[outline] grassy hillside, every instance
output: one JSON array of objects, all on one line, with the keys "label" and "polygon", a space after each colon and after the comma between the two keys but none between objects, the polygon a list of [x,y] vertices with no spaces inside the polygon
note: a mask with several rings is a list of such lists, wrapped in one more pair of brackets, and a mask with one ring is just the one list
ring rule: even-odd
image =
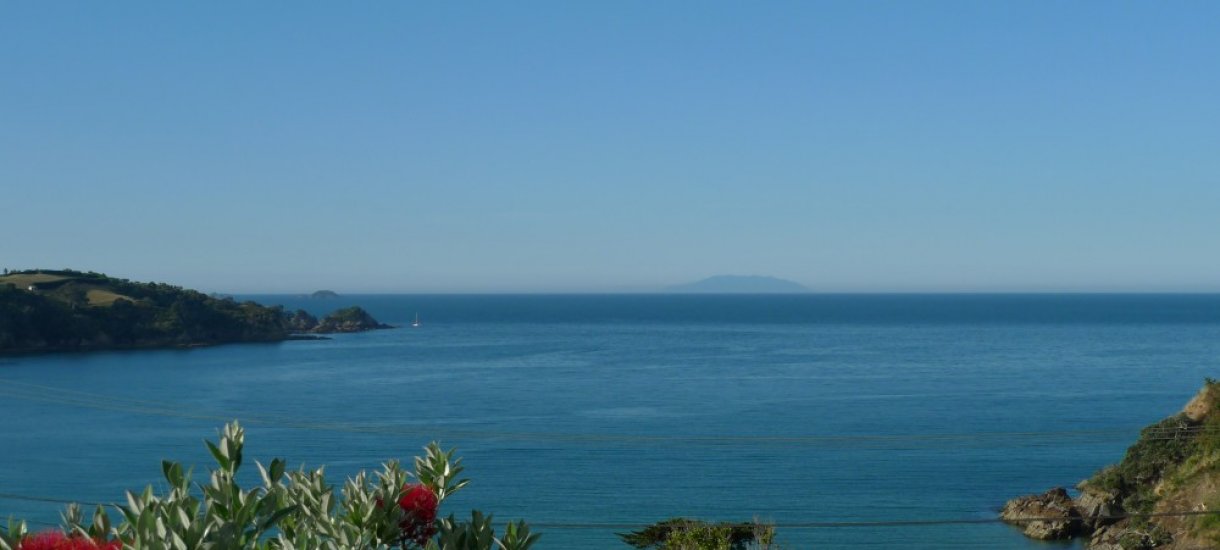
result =
[{"label": "grassy hillside", "polygon": [[1220,548],[1220,383],[1209,379],[1183,411],[1145,428],[1120,462],[1105,468],[1078,485],[1081,494],[1072,500],[1062,488],[1053,489],[1046,494],[1021,497],[1007,503],[1000,517],[1023,527],[1028,536],[1045,539],[1080,537],[1088,539],[1088,548],[1103,550],[1185,549]]},{"label": "grassy hillside", "polygon": [[1100,543],[1104,539],[1120,543],[1125,548],[1220,548],[1220,515],[1178,516],[1179,512],[1197,512],[1217,510],[1220,502],[1220,384],[1210,378],[1183,411],[1144,429],[1139,440],[1129,448],[1122,461],[1103,470],[1081,484],[1081,490],[1112,499],[1122,510],[1138,516],[1118,522],[1094,536]]},{"label": "grassy hillside", "polygon": [[21,288],[25,288],[29,285],[61,281],[69,277],[61,275],[54,275],[49,273],[39,272],[25,273],[27,272],[19,272],[0,277],[0,285],[7,284],[12,284]]},{"label": "grassy hillside", "polygon": [[161,283],[139,283],[90,272],[44,270],[11,273],[0,277],[0,352],[11,352],[200,345],[229,342],[274,341],[286,339],[289,333],[286,317],[279,307],[267,307],[251,302],[239,303],[229,299],[216,299],[199,292]]}]

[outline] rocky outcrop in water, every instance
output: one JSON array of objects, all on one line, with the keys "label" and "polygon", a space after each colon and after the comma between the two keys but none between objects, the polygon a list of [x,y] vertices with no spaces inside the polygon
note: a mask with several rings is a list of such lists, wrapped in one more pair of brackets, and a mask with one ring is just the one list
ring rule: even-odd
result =
[{"label": "rocky outcrop in water", "polygon": [[1041,540],[1054,540],[1071,538],[1082,530],[1081,514],[1072,499],[1064,488],[1056,487],[1043,494],[1018,497],[1007,502],[1001,512],[1001,519],[1024,526],[1024,535]]},{"label": "rocky outcrop in water", "polygon": [[387,329],[393,327],[380,323],[360,307],[354,306],[338,310],[322,318],[309,332],[323,334],[360,332],[379,329]]},{"label": "rocky outcrop in water", "polygon": [[381,329],[388,329],[393,327],[379,322],[366,311],[359,307],[354,306],[338,310],[324,317],[320,320],[303,310],[297,310],[291,314],[286,314],[286,321],[295,334],[319,334],[350,333]]}]

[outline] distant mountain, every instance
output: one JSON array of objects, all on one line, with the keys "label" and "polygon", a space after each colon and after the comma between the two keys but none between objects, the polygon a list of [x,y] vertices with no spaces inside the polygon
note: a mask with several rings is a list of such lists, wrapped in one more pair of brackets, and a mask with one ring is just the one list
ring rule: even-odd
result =
[{"label": "distant mountain", "polygon": [[339,296],[336,292],[329,290],[319,290],[312,293],[310,297],[314,299],[329,299],[338,298]]},{"label": "distant mountain", "polygon": [[717,275],[696,282],[673,286],[665,289],[669,292],[682,293],[804,293],[811,291],[806,287],[793,281],[766,276]]}]

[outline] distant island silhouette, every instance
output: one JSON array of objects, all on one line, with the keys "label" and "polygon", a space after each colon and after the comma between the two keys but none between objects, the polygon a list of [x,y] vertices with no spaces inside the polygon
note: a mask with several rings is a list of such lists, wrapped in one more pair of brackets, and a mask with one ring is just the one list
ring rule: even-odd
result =
[{"label": "distant island silhouette", "polygon": [[739,293],[743,294],[754,293],[808,293],[811,289],[793,281],[766,276],[717,275],[695,282],[668,287],[665,291],[676,293]]}]

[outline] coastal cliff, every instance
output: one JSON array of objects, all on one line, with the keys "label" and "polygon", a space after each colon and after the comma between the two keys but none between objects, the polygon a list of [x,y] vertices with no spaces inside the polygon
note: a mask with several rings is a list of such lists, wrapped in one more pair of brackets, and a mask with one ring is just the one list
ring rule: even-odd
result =
[{"label": "coastal cliff", "polygon": [[1000,514],[1002,519],[1022,528],[1025,535],[1042,540],[1083,538],[1091,550],[1121,550],[1154,549],[1178,550],[1220,547],[1220,512],[1220,491],[1220,382],[1209,380],[1181,412],[1143,429],[1139,438],[1127,451],[1121,462],[1107,467],[1077,485],[1078,495],[1073,499],[1064,488],[1055,488],[1043,494],[1020,497],[1007,502]]},{"label": "coastal cliff", "polygon": [[343,308],[320,321],[306,313],[288,314],[279,306],[269,307],[250,301],[239,302],[229,297],[212,296],[193,290],[161,283],[140,283],[96,273],[67,270],[36,270],[8,273],[0,277],[0,354],[16,353],[169,347],[189,347],[242,342],[275,342],[291,339],[295,333],[354,332],[388,327],[379,323],[361,308]]}]

